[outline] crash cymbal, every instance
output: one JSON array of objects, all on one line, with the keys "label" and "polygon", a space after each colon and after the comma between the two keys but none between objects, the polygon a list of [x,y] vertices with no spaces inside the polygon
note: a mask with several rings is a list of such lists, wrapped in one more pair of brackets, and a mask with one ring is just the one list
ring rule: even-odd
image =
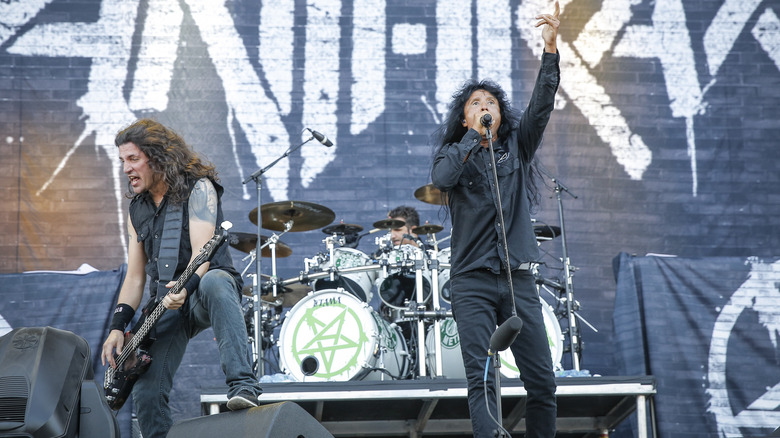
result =
[{"label": "crash cymbal", "polygon": [[[265,204],[261,206],[262,220],[262,227],[266,229],[277,231],[284,231],[285,225],[288,221],[294,221],[290,231],[307,231],[321,228],[331,223],[335,218],[335,213],[326,207],[314,203],[299,201],[282,201],[280,202]],[[249,219],[253,224],[257,225],[257,207],[249,213]]]},{"label": "crash cymbal", "polygon": [[550,240],[560,235],[560,231],[561,231],[559,226],[554,226],[543,224],[534,224],[534,232],[537,240]]},{"label": "crash cymbal", "polygon": [[415,234],[419,235],[426,234],[434,234],[439,232],[443,230],[443,226],[432,224],[425,224],[420,226],[414,227],[411,231]]},{"label": "crash cymbal", "polygon": [[356,234],[363,230],[363,226],[352,224],[338,223],[340,224],[332,225],[328,226],[322,229],[323,233],[328,234]]},{"label": "crash cymbal", "polygon": [[[257,240],[256,234],[241,232],[229,232],[228,242],[230,246],[246,253],[249,253],[256,248]],[[292,253],[292,249],[287,245],[281,241],[277,241],[276,246],[276,254],[277,258],[289,257]],[[271,249],[269,246],[262,248],[261,255],[263,257],[271,257]],[[266,244],[269,237],[263,235],[261,238],[261,246]]]},{"label": "crash cymbal", "polygon": [[386,220],[381,220],[373,223],[373,227],[379,229],[392,229],[399,228],[405,225],[405,222],[401,220],[391,219],[384,219]]},{"label": "crash cymbal", "polygon": [[443,197],[442,192],[431,183],[430,183],[415,190],[414,194],[415,198],[423,202],[436,205],[448,205],[446,193]]}]

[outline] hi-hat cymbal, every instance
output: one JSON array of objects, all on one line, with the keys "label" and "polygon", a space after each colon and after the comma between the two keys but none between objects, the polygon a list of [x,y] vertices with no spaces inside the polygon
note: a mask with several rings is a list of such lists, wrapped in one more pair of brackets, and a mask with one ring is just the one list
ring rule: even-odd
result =
[{"label": "hi-hat cymbal", "polygon": [[430,183],[415,190],[414,194],[415,198],[423,202],[436,205],[448,205],[447,195],[442,196],[442,192],[431,183]]},{"label": "hi-hat cymbal", "polygon": [[[285,307],[292,307],[309,293],[313,290],[311,286],[298,283],[285,286],[277,283],[277,300],[281,299],[281,305]],[[270,276],[263,274],[261,277],[263,287],[262,288],[261,300],[272,303],[274,299],[272,293],[272,284],[270,284]],[[243,286],[242,294],[246,296],[252,296],[252,284]]]},{"label": "hi-hat cymbal", "polygon": [[560,235],[561,230],[559,226],[554,226],[543,224],[533,224],[534,232],[537,240],[550,240]]},{"label": "hi-hat cymbal", "polygon": [[384,219],[386,220],[381,220],[373,223],[373,227],[379,229],[394,229],[402,227],[405,225],[405,221],[394,219]]},{"label": "hi-hat cymbal", "polygon": [[363,230],[363,227],[359,225],[339,223],[339,224],[327,226],[321,230],[326,234],[356,234]]},{"label": "hi-hat cymbal", "polygon": [[[242,252],[249,253],[257,247],[257,234],[241,232],[229,232],[228,242],[230,246],[237,249]],[[292,253],[292,249],[287,245],[281,241],[276,241],[276,254],[277,258],[289,257]],[[271,250],[270,246],[262,247],[261,256],[264,257],[271,257]],[[266,244],[269,237],[263,235],[261,238],[261,246]]]},{"label": "hi-hat cymbal", "polygon": [[[283,201],[279,202],[261,205],[262,223],[262,227],[266,229],[277,231],[284,231],[286,222],[293,221],[293,225],[290,231],[307,231],[321,228],[331,223],[335,218],[335,213],[326,207],[318,204],[301,201]],[[249,219],[253,224],[257,225],[257,207],[249,213]]]},{"label": "hi-hat cymbal", "polygon": [[439,232],[443,230],[443,226],[432,224],[425,224],[420,226],[414,227],[411,231],[415,234],[419,235],[424,234],[434,234]]}]

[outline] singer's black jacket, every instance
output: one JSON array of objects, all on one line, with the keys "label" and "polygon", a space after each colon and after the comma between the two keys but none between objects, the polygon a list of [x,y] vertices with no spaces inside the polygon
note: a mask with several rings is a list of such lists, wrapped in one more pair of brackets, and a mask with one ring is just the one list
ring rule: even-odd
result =
[{"label": "singer's black jacket", "polygon": [[[470,129],[459,142],[445,145],[435,157],[432,172],[432,182],[440,191],[447,192],[453,227],[451,245],[451,272],[453,277],[477,269],[489,269],[494,272],[500,272],[504,251],[501,245],[500,226],[495,199],[489,150],[480,145],[481,137],[477,130]],[[542,65],[528,106],[522,116],[519,124],[504,142],[494,144],[503,212],[506,225],[511,269],[518,269],[521,264],[538,260],[539,253],[530,217],[530,201],[527,196],[526,187],[530,164],[540,144],[552,111],[560,77],[559,55],[545,52],[542,58]]]}]

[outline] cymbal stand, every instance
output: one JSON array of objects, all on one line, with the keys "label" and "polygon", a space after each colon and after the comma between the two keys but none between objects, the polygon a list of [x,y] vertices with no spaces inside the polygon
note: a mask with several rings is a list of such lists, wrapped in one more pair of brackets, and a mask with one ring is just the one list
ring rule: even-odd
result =
[{"label": "cymbal stand", "polygon": [[[263,364],[264,351],[263,344],[264,335],[263,331],[265,326],[263,323],[262,291],[263,287],[261,275],[254,273],[253,280],[252,294],[254,330],[252,341],[252,355],[253,363],[258,364],[258,369],[264,369]],[[262,254],[262,249],[270,246],[272,274],[269,281],[271,285],[272,295],[275,301],[278,295],[278,289],[276,257],[276,248],[280,237],[286,233],[292,228],[294,221],[285,222],[285,228],[280,234],[274,233],[267,239],[266,243],[258,248],[251,250],[249,257],[253,258],[241,274],[244,275],[252,263],[260,259],[257,255],[258,253]],[[258,233],[258,243],[261,240]]]},{"label": "cymbal stand", "polygon": [[[428,261],[428,267],[431,277],[431,288],[432,310],[437,316],[440,309],[439,282],[438,273],[439,273],[438,244],[434,233],[427,234],[427,240],[433,242],[433,251]],[[441,318],[437,317],[433,320],[434,340],[434,355],[435,361],[433,373],[434,376],[443,376],[443,367],[441,345]]]},{"label": "cymbal stand", "polygon": [[[423,273],[424,262],[423,257],[424,251],[421,247],[419,252],[415,251],[414,256],[416,300],[418,311],[425,311]],[[425,353],[425,323],[423,318],[417,317],[417,346],[419,373],[420,378],[427,375],[426,371]]]},{"label": "cymbal stand", "polygon": [[[557,303],[557,305],[565,305],[565,300],[560,298],[557,294],[553,293],[550,288],[554,289],[559,292],[565,292],[565,286],[555,281],[537,276],[536,282],[540,289],[548,293]],[[598,329],[589,322],[576,311],[579,309],[579,302],[575,300],[574,305],[573,303],[574,314],[579,320],[595,332],[598,333]]]},{"label": "cymbal stand", "polygon": [[580,365],[581,343],[580,335],[575,314],[575,308],[572,267],[569,257],[566,237],[562,196],[562,192],[566,192],[575,199],[579,198],[574,194],[554,176],[548,174],[555,185],[554,190],[557,201],[560,226],[560,234],[562,245],[562,258],[564,273],[564,287],[566,306],[566,314],[568,322],[569,352],[571,356],[572,365],[576,371],[580,371]]},{"label": "cymbal stand", "polygon": [[[315,138],[313,135],[311,137],[294,147],[290,148],[275,160],[265,167],[257,170],[244,180],[243,185],[254,179],[256,186],[257,210],[257,235],[258,237],[256,247],[256,273],[258,277],[261,275],[261,261],[262,257],[257,256],[257,254],[261,254],[261,247],[262,211],[262,205],[261,201],[262,195],[262,175],[283,159],[287,157],[294,151],[298,149]],[[258,360],[257,365],[256,374],[260,376],[265,374],[264,364],[262,360]],[[259,302],[260,291],[258,289],[260,286],[259,281],[253,289],[253,297],[255,303]],[[261,340],[256,339],[256,349],[259,341],[262,347]],[[257,316],[257,306],[255,306],[255,311]]]}]

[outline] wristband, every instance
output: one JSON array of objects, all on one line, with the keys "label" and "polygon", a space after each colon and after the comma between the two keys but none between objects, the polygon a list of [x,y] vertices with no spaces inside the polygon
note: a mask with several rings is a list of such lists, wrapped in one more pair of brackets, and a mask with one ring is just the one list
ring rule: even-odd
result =
[{"label": "wristband", "polygon": [[192,294],[197,289],[201,279],[199,275],[197,273],[193,273],[192,275],[187,281],[183,287],[187,290],[188,294]]},{"label": "wristband", "polygon": [[134,315],[135,311],[130,305],[123,303],[119,303],[116,307],[114,311],[111,323],[109,327],[109,331],[116,330],[124,331],[127,325],[132,319]]}]

